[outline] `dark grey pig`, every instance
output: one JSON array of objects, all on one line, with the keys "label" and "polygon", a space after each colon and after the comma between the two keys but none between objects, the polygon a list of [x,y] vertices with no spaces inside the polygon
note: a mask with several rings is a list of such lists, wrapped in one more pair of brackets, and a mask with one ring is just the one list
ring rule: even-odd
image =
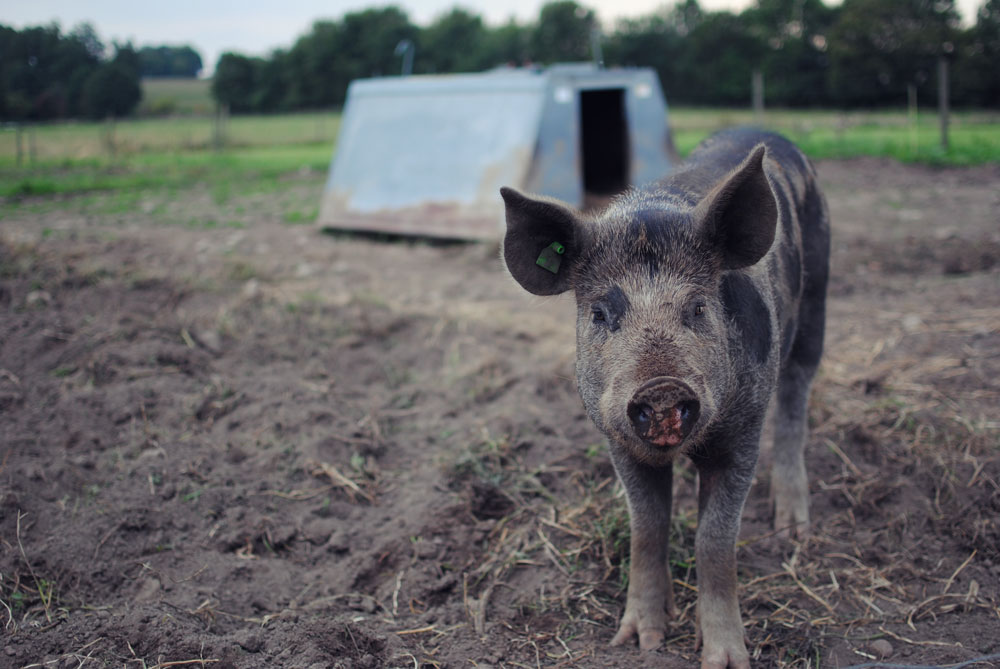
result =
[{"label": "dark grey pig", "polygon": [[749,667],[738,602],[735,548],[741,513],[754,474],[763,424],[772,395],[775,437],[771,483],[777,529],[801,536],[808,530],[808,487],[803,456],[809,389],[822,352],[829,248],[828,213],[811,164],[792,144],[778,135],[737,128],[707,139],[677,171],[660,182],[619,195],[605,210],[592,218],[552,199],[529,197],[509,188],[502,189],[508,223],[502,254],[512,276],[530,293],[548,295],[574,290],[577,303],[577,385],[590,417],[607,437],[614,466],[627,494],[631,531],[631,565],[626,610],[612,644],[621,644],[637,636],[641,649],[655,649],[663,639],[668,612],[674,611],[668,559],[673,459],[686,452],[699,472],[699,518],[695,544],[698,575],[697,630],[704,668]]}]

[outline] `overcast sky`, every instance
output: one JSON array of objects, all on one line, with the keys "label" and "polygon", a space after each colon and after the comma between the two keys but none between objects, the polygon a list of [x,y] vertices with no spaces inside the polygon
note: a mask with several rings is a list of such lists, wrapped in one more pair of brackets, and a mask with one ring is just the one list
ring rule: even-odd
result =
[{"label": "overcast sky", "polygon": [[[104,43],[131,41],[137,47],[162,44],[177,45],[189,44],[199,52],[206,67],[211,70],[222,52],[230,50],[249,55],[266,55],[275,48],[291,46],[298,37],[308,32],[313,21],[324,18],[335,19],[350,11],[390,4],[401,6],[415,24],[425,25],[457,5],[479,14],[490,24],[498,25],[513,17],[522,23],[536,19],[545,0],[381,0],[281,0],[159,0],[155,2],[136,0],[5,0],[0,16],[0,23],[18,28],[57,21],[66,32],[82,21],[91,22]],[[671,0],[578,0],[580,4],[596,10],[600,19],[609,27],[616,18],[647,14],[666,4],[675,4]],[[699,0],[703,8],[739,11],[750,4],[752,0]],[[984,0],[957,0],[963,18],[968,24]]]}]

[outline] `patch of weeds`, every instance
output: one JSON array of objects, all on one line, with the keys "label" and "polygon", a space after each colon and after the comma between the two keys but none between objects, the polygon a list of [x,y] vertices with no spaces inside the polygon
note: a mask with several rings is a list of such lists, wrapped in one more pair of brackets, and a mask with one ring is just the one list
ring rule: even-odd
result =
[{"label": "patch of weeds", "polygon": [[409,368],[398,366],[385,361],[382,365],[382,370],[385,377],[388,388],[395,390],[406,384],[410,383],[413,379],[413,373]]},{"label": "patch of weeds", "polygon": [[671,517],[671,528],[669,561],[675,578],[694,569],[695,561],[695,553],[696,515],[676,512]]},{"label": "patch of weeds", "polygon": [[77,371],[77,366],[61,366],[54,369],[50,372],[50,375],[57,378],[63,378],[67,377],[71,375]]},{"label": "patch of weeds", "polygon": [[142,193],[137,191],[123,191],[117,191],[112,195],[102,199],[100,203],[96,208],[95,213],[109,215],[134,213],[138,208]]},{"label": "patch of weeds", "polygon": [[227,181],[214,183],[211,189],[211,195],[214,202],[218,205],[224,205],[231,199],[231,184]]},{"label": "patch of weeds", "polygon": [[314,207],[305,211],[295,210],[285,212],[283,216],[283,220],[286,224],[293,225],[305,225],[314,223],[318,215],[318,208]]},{"label": "patch of weeds", "polygon": [[511,442],[508,436],[494,438],[484,428],[483,439],[469,447],[467,451],[460,455],[453,465],[452,472],[456,482],[474,478],[498,487],[510,473],[507,469],[513,464],[512,447]]},{"label": "patch of weeds", "polygon": [[240,260],[228,261],[227,274],[231,280],[240,281],[245,281],[259,277],[257,270],[248,262]]},{"label": "patch of weeds", "polygon": [[200,497],[203,492],[203,489],[192,489],[182,495],[181,498],[184,502],[196,503]]},{"label": "patch of weeds", "polygon": [[604,558],[609,564],[618,566],[619,576],[618,587],[622,590],[628,589],[630,530],[628,510],[622,499],[611,498],[605,508],[599,509],[593,526],[593,530],[600,545],[600,549]]},{"label": "patch of weeds", "polygon": [[295,314],[300,312],[308,314],[315,313],[323,303],[321,295],[315,291],[305,291],[300,295],[296,301],[286,303],[285,309],[288,313]]},{"label": "patch of weeds", "polygon": [[181,222],[184,227],[197,230],[210,230],[218,227],[218,223],[213,219],[204,219],[193,217]]},{"label": "patch of weeds", "polygon": [[380,295],[370,292],[364,291],[352,295],[351,304],[366,307],[374,307],[380,309],[389,310],[391,305]]}]

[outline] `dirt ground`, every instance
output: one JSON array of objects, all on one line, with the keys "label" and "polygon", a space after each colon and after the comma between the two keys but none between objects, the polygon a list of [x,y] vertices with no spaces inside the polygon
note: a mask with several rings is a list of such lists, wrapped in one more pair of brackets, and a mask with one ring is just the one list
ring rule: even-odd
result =
[{"label": "dirt ground", "polygon": [[[689,667],[695,664],[694,478],[687,462],[678,462],[672,559],[681,613],[657,652],[608,646],[623,608],[627,537],[626,509],[600,436],[585,416],[573,380],[572,300],[525,295],[501,269],[495,245],[441,245],[322,235],[312,227],[282,223],[285,209],[319,200],[323,175],[303,173],[264,191],[222,199],[201,188],[144,195],[125,208],[112,195],[23,200],[0,225],[0,667],[454,667]],[[809,460],[814,536],[799,544],[771,536],[766,476],[750,492],[739,550],[741,601],[749,647],[757,667],[944,665],[995,656],[969,666],[1000,666],[1000,166],[938,170],[875,160],[819,163],[835,234],[826,357],[812,397]]]}]

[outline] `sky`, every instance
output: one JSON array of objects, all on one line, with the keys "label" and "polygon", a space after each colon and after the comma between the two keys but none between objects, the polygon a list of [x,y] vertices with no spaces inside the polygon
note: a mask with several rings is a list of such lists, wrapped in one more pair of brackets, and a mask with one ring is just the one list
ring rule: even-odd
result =
[{"label": "sky", "polygon": [[[276,48],[288,48],[319,19],[338,19],[346,13],[372,6],[395,4],[403,8],[416,25],[425,25],[457,5],[481,15],[488,24],[499,25],[512,17],[523,23],[537,19],[543,0],[281,0],[158,0],[154,2],[143,0],[1,0],[0,23],[17,28],[58,22],[65,32],[83,21],[91,23],[104,43],[131,41],[137,47],[149,45],[190,45],[199,52],[207,71],[211,70],[223,51],[234,51],[247,55],[265,56]],[[577,0],[581,5],[596,10],[600,20],[610,27],[615,19],[648,14],[665,5],[673,5],[673,0]],[[751,0],[699,0],[703,9],[739,11],[751,4]],[[970,24],[983,0],[956,0],[963,20]]]}]

